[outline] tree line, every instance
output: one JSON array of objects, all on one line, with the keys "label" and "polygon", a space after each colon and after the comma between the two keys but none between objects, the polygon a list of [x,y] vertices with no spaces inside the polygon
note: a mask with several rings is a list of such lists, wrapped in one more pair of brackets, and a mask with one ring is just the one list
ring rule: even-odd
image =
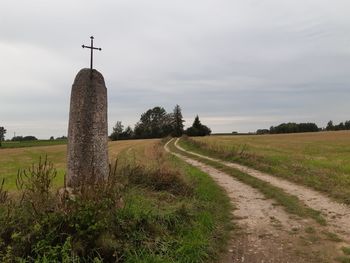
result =
[{"label": "tree line", "polygon": [[333,125],[333,121],[329,121],[327,124],[326,128],[320,128],[314,123],[296,123],[292,122],[279,124],[278,126],[271,126],[270,129],[258,129],[255,134],[270,134],[291,133],[316,132],[321,131],[331,131],[346,130],[350,130],[350,121],[341,122],[337,125]]},{"label": "tree line", "polygon": [[2,141],[4,141],[5,137],[5,135],[7,131],[2,125],[0,128],[0,148],[2,145]]},{"label": "tree line", "polygon": [[194,121],[191,127],[184,131],[184,122],[180,105],[176,105],[171,113],[167,113],[163,107],[157,106],[142,113],[139,121],[135,125],[134,130],[128,125],[125,129],[121,121],[117,121],[110,136],[111,141],[112,140],[135,139],[160,138],[168,136],[180,137],[184,134],[188,134],[190,136],[202,136],[209,135],[211,132],[210,128],[202,124],[199,119],[198,115],[196,116]]},{"label": "tree line", "polygon": [[332,120],[331,120],[327,123],[326,130],[329,131],[346,130],[350,130],[350,120],[344,121],[346,122],[341,122],[337,125],[334,125]]}]

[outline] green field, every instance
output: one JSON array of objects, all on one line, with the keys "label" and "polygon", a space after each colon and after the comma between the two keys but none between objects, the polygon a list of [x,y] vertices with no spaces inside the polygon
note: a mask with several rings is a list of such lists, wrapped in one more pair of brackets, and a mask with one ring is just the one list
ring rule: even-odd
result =
[{"label": "green field", "polygon": [[[8,203],[0,203],[0,262],[33,262],[70,262],[115,262],[115,257],[121,262],[214,262],[225,248],[232,228],[231,213],[232,208],[229,199],[219,186],[206,174],[174,157],[165,153],[160,140],[130,140],[130,141],[109,142],[109,154],[111,161],[119,158],[117,173],[119,183],[124,186],[116,192],[122,196],[122,204],[113,196],[114,192],[97,191],[89,198],[83,197],[67,201],[63,207],[55,194],[58,186],[62,186],[66,163],[66,145],[62,145],[8,149],[1,149],[0,154],[0,173],[6,180],[6,187],[14,193],[18,192],[15,182],[17,170],[29,167],[33,163],[38,163],[39,157],[47,155],[59,172],[54,187],[44,199],[40,191],[26,192],[24,200],[17,204],[17,194],[9,195],[13,199]],[[115,202],[121,207],[112,209]]]},{"label": "green field", "polygon": [[181,140],[180,144],[189,149],[246,165],[271,174],[285,178],[298,183],[306,185],[320,191],[325,192],[337,199],[348,204],[350,203],[350,131],[340,131],[338,132],[326,132],[294,134],[266,135],[238,136],[219,136],[199,137],[188,140]]},{"label": "green field", "polygon": [[[55,180],[55,186],[63,186],[64,178],[66,171],[66,157],[67,147],[65,144],[61,145],[43,146],[41,141],[32,141],[30,147],[12,147],[0,149],[0,181],[3,177],[5,180],[5,189],[10,190],[16,190],[16,180],[18,169],[26,169],[33,164],[37,164],[40,158],[44,158],[47,156],[48,160],[53,163],[55,168],[57,169],[58,175]],[[156,140],[130,140],[126,141],[109,142],[109,152],[110,162],[113,164],[119,153],[127,149],[135,146],[142,147],[150,143],[152,143]]]},{"label": "green field", "polygon": [[44,146],[49,146],[58,145],[67,144],[67,140],[34,140],[32,141],[6,141],[2,142],[0,149],[13,148],[31,147]]}]

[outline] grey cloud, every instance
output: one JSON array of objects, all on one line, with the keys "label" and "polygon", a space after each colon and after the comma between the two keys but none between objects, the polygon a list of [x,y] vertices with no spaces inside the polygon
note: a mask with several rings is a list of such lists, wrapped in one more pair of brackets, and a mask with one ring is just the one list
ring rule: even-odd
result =
[{"label": "grey cloud", "polygon": [[3,2],[0,11],[0,72],[2,72],[0,104],[0,124],[8,128],[10,138],[14,131],[24,134],[35,132],[38,137],[60,136],[66,133],[67,127],[70,89],[76,73],[83,67],[87,67],[89,62],[88,51],[81,49],[81,44],[88,44],[90,35],[95,34],[95,43],[104,49],[95,55],[95,67],[104,74],[108,90],[109,102],[109,123],[110,129],[117,120],[122,120],[125,125],[133,125],[143,111],[156,105],[162,105],[170,112],[176,103],[182,106],[187,126],[192,123],[194,115],[198,114],[214,132],[250,131],[287,121],[315,121],[322,126],[330,119],[341,121],[349,118],[350,39],[350,2],[343,0],[331,2],[324,0],[294,1],[264,0],[215,0],[172,1],[168,0],[68,1],[14,1]]}]

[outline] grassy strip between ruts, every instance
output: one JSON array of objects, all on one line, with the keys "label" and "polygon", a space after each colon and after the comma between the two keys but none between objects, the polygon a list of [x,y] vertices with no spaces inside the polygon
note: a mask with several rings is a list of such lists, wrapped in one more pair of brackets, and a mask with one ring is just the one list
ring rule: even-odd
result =
[{"label": "grassy strip between ruts", "polygon": [[[226,166],[218,162],[199,157],[189,153],[182,151],[175,147],[174,140],[171,144],[171,149],[174,151],[196,160],[200,161],[228,174],[249,185],[257,189],[261,192],[268,198],[274,199],[277,203],[281,205],[285,208],[287,212],[306,218],[312,218],[320,224],[322,225],[326,225],[326,221],[319,211],[309,208],[296,197],[285,192],[283,190],[257,178],[241,172],[231,167]],[[178,140],[183,148],[190,151],[194,151],[197,153],[203,154],[199,148],[195,148],[195,146],[188,143],[184,140]]]}]

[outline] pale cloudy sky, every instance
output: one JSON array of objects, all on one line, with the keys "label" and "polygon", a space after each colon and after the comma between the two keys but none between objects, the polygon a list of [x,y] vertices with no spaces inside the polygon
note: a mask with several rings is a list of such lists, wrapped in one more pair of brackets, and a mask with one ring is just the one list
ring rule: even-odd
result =
[{"label": "pale cloudy sky", "polygon": [[339,122],[350,119],[350,1],[346,0],[143,0],[109,0],[9,1],[0,0],[0,126],[6,126],[8,133],[6,138],[11,138],[14,132],[18,135],[32,135],[42,138],[67,135],[70,91],[75,75],[81,68],[89,66],[89,51],[81,48],[81,44],[89,44],[89,35],[95,35],[95,44],[103,49],[95,55],[95,67],[104,75],[108,91],[109,113],[109,130],[120,119],[124,125],[135,125],[141,113],[154,106],[163,106],[170,112],[177,103],[182,107],[187,126],[191,125],[195,114],[215,132],[251,131],[288,121],[302,122],[312,121],[323,127],[329,119]]}]

